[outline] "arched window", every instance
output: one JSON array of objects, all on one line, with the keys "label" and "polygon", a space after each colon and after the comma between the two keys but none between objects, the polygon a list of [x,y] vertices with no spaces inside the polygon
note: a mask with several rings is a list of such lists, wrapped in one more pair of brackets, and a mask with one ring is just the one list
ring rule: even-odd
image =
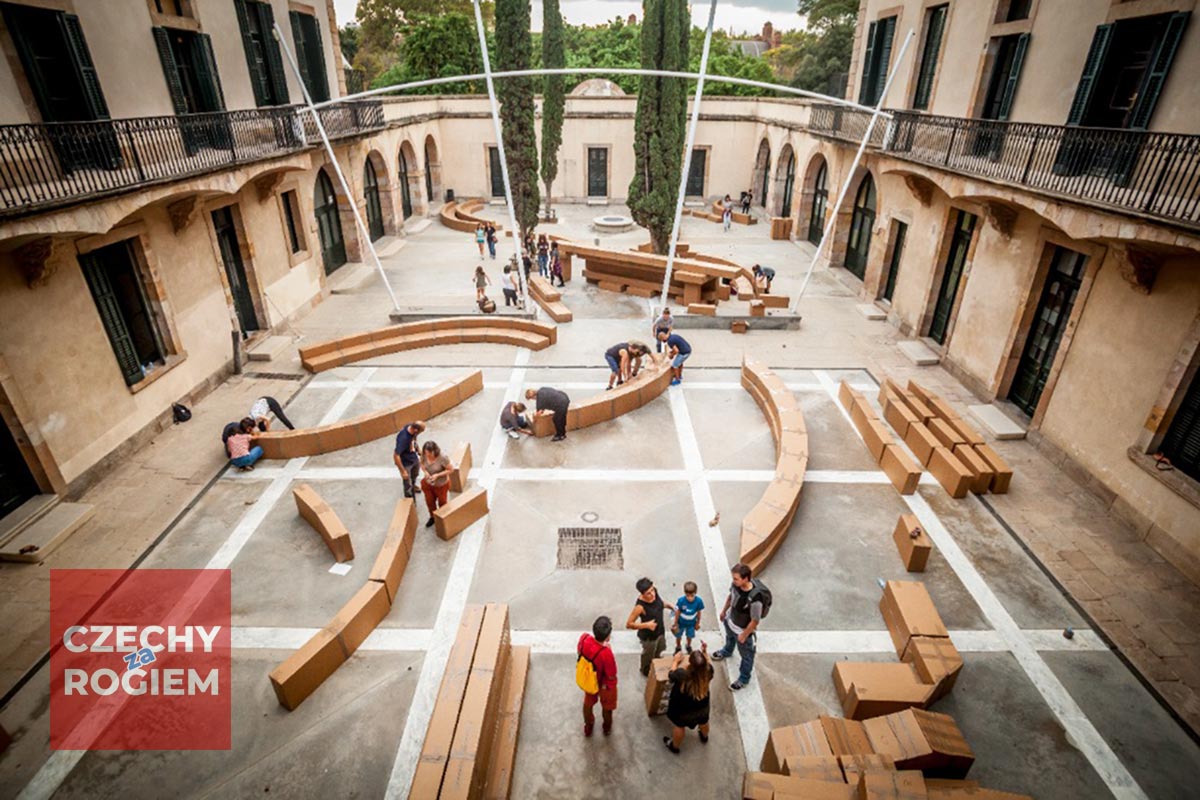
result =
[{"label": "arched window", "polygon": [[819,245],[823,234],[828,197],[827,176],[827,164],[822,161],[814,181],[814,187],[808,234],[808,241],[815,245]]},{"label": "arched window", "polygon": [[409,166],[403,145],[399,152],[399,173],[398,177],[401,194],[402,204],[402,216],[405,220],[412,215],[413,211],[411,195],[409,187]]},{"label": "arched window", "polygon": [[770,176],[770,146],[765,138],[760,144],[756,160],[755,173],[757,186],[753,187],[758,191],[758,198],[760,207],[766,207]]},{"label": "arched window", "polygon": [[314,211],[317,222],[324,266],[326,274],[332,273],[346,262],[346,252],[339,214],[338,201],[332,184],[325,171],[318,172],[314,189]]},{"label": "arched window", "polygon": [[425,184],[428,207],[431,208],[434,201],[433,172],[435,159],[435,155],[431,150],[431,140],[427,139],[424,146],[425,172]]},{"label": "arched window", "polygon": [[795,170],[795,157],[794,152],[789,149],[787,153],[784,182],[779,217],[791,217]]},{"label": "arched window", "polygon": [[376,171],[369,157],[364,164],[364,195],[366,203],[367,218],[370,240],[375,241],[384,235],[384,225]]},{"label": "arched window", "polygon": [[872,177],[868,172],[860,184],[855,200],[845,261],[846,268],[861,279],[864,277],[876,209],[876,194]]}]

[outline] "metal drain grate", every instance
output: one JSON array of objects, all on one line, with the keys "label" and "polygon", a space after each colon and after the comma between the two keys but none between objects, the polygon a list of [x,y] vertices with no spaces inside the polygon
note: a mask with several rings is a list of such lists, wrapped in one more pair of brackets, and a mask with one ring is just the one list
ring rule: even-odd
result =
[{"label": "metal drain grate", "polygon": [[270,380],[284,380],[299,381],[303,380],[306,376],[305,374],[280,373],[264,372],[246,372],[243,376],[247,378]]},{"label": "metal drain grate", "polygon": [[558,529],[557,569],[569,570],[602,569],[623,570],[623,554],[621,532],[621,528],[593,527],[564,527]]}]

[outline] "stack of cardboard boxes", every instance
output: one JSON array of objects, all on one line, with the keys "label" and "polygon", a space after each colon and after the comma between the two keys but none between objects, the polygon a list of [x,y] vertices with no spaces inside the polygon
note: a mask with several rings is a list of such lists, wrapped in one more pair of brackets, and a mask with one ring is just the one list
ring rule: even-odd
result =
[{"label": "stack of cardboard boxes", "polygon": [[672,684],[669,678],[673,657],[663,657],[652,660],[650,673],[647,677],[645,691],[645,703],[648,716],[658,716],[666,713]]},{"label": "stack of cardboard boxes", "polygon": [[562,302],[561,294],[548,279],[539,275],[529,277],[528,286],[530,295],[556,323],[566,323],[573,321],[573,312]]},{"label": "stack of cardboard boxes", "polygon": [[862,394],[843,381],[839,386],[838,400],[846,410],[872,456],[900,493],[905,495],[915,493],[920,477],[921,469],[893,437],[879,419],[874,409]]},{"label": "stack of cardboard boxes", "polygon": [[[610,391],[606,391],[578,403],[572,402],[567,414],[566,429],[571,431],[608,421],[637,409],[654,400],[666,390],[673,376],[669,361],[664,357],[651,354],[644,358],[642,366],[637,376]],[[553,416],[540,414],[533,417],[533,434],[539,438],[554,435]]]}]

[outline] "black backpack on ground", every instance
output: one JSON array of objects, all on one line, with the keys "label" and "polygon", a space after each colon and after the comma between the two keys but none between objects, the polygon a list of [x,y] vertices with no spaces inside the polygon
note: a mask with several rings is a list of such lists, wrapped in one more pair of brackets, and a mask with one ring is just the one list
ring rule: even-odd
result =
[{"label": "black backpack on ground", "polygon": [[192,412],[184,405],[180,403],[174,403],[172,407],[174,423],[177,424],[188,421],[192,418]]},{"label": "black backpack on ground", "polygon": [[762,611],[761,618],[764,619],[768,616],[773,600],[771,590],[759,579],[752,579],[752,587],[749,594],[751,603],[758,601],[762,603]]}]

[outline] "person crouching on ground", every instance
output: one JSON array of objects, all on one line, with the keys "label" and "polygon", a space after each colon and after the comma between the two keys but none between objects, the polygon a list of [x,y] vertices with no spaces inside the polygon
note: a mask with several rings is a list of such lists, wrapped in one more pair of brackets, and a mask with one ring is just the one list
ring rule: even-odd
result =
[{"label": "person crouching on ground", "polygon": [[555,435],[552,440],[556,442],[566,439],[566,428],[568,412],[570,401],[569,396],[563,391],[549,387],[543,387],[537,390],[529,389],[525,392],[525,399],[535,402],[538,415],[552,414],[555,428]]},{"label": "person crouching on ground", "polygon": [[249,471],[254,469],[254,464],[263,457],[263,450],[261,446],[253,445],[253,437],[256,430],[256,425],[254,420],[248,417],[241,420],[240,431],[229,436],[226,441],[226,446],[231,464],[241,471]]},{"label": "person crouching on ground", "polygon": [[640,342],[633,341],[620,343],[609,348],[605,353],[605,359],[610,368],[611,372],[607,389],[612,389],[615,384],[619,386],[637,375],[640,369],[642,358],[650,352],[648,346]]},{"label": "person crouching on ground", "polygon": [[600,616],[594,621],[591,634],[582,633],[577,646],[577,683],[584,692],[583,709],[585,738],[592,735],[595,721],[593,709],[597,702],[601,704],[603,722],[602,729],[605,736],[611,735],[613,712],[617,706],[617,664],[609,643],[612,631],[612,621],[606,616]]},{"label": "person crouching on ground", "polygon": [[702,642],[700,651],[694,651],[686,654],[676,651],[668,678],[673,682],[666,715],[673,726],[671,737],[663,737],[664,746],[678,756],[686,728],[699,728],[699,737],[702,743],[707,744],[709,736],[710,684],[714,674],[714,669],[707,656],[707,645]]},{"label": "person crouching on ground", "polygon": [[755,264],[752,270],[755,280],[756,287],[768,294],[770,293],[770,288],[776,274],[774,269],[769,267],[765,267]]},{"label": "person crouching on ground", "polygon": [[679,335],[673,334],[659,334],[660,341],[666,344],[674,375],[670,385],[675,386],[681,384],[683,364],[690,356],[692,351],[689,343]]},{"label": "person crouching on ground", "polygon": [[527,408],[525,404],[513,401],[505,404],[500,417],[500,426],[511,439],[519,439],[521,434],[534,435],[530,423],[525,413]]},{"label": "person crouching on ground", "polygon": [[275,397],[264,396],[256,399],[250,410],[249,417],[255,421],[259,431],[265,432],[269,431],[271,422],[268,414],[273,413],[282,424],[290,430],[295,430],[294,426],[287,417],[281,405]]},{"label": "person crouching on ground", "polygon": [[435,524],[433,515],[437,508],[447,505],[450,475],[454,467],[435,442],[428,441],[421,448],[420,466],[425,475],[421,482],[421,487],[430,516],[425,527],[431,527]]},{"label": "person crouching on ground", "polygon": [[636,630],[641,647],[640,671],[643,676],[648,676],[652,661],[662,655],[665,649],[664,610],[668,608],[675,612],[674,607],[664,603],[650,579],[643,577],[637,581],[636,586],[639,593],[636,603],[627,620],[626,629]]}]

